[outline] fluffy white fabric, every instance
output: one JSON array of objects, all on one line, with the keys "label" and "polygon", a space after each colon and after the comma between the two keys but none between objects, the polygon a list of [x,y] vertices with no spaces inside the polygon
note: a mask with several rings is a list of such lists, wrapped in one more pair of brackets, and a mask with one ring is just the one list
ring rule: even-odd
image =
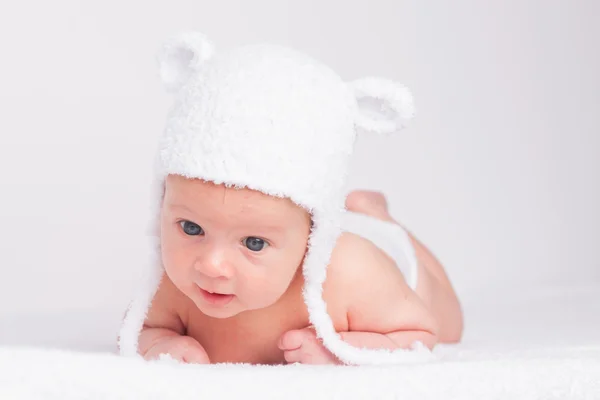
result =
[{"label": "fluffy white fabric", "polygon": [[463,353],[451,351],[443,362],[410,365],[345,367],[292,365],[286,366],[211,365],[207,366],[172,364],[168,362],[145,363],[137,359],[97,353],[76,353],[25,348],[0,348],[0,398],[13,400],[30,399],[58,400],[81,399],[168,399],[178,400],[211,398],[310,399],[444,399],[528,399],[597,399],[600,394],[600,347],[583,349],[548,349],[515,354],[487,352]]}]

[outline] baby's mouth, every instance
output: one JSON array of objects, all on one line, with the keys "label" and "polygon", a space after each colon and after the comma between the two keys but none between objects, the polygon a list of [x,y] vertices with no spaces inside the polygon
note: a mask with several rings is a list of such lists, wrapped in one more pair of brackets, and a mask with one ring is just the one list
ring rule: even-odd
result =
[{"label": "baby's mouth", "polygon": [[215,306],[224,306],[230,302],[235,296],[232,294],[228,294],[213,292],[203,289],[198,286],[201,295],[204,300],[208,303]]}]

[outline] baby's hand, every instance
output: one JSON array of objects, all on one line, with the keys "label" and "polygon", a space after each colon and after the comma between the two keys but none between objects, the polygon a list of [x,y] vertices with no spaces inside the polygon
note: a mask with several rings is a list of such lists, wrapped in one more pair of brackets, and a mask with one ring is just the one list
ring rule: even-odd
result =
[{"label": "baby's hand", "polygon": [[317,337],[315,332],[311,327],[299,330],[290,330],[282,335],[279,342],[279,347],[284,353],[285,360],[289,363],[316,364],[343,364],[328,350],[327,350]]},{"label": "baby's hand", "polygon": [[159,340],[143,355],[146,360],[157,360],[161,354],[167,354],[176,360],[184,363],[205,364],[209,364],[210,362],[208,355],[202,345],[194,339],[188,336],[169,336]]}]

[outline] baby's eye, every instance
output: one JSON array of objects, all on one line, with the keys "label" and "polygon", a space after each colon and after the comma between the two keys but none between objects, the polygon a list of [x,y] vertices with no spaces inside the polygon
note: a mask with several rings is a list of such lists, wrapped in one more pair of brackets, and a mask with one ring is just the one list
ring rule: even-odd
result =
[{"label": "baby's eye", "polygon": [[249,237],[245,239],[244,240],[244,245],[250,250],[255,252],[259,252],[260,251],[268,245],[264,240],[259,238],[253,237]]},{"label": "baby's eye", "polygon": [[185,233],[190,236],[199,235],[203,234],[205,232],[203,230],[199,225],[189,221],[182,221],[181,220],[180,225]]}]

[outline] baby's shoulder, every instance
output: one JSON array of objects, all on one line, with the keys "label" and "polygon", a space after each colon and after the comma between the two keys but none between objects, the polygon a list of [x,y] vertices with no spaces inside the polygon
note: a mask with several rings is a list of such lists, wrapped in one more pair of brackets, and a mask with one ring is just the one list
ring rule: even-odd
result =
[{"label": "baby's shoulder", "polygon": [[185,327],[187,324],[187,319],[189,312],[190,304],[191,300],[180,291],[171,280],[166,273],[163,272],[163,275],[157,289],[152,301],[149,312],[149,319],[154,315],[160,315],[164,317],[177,318]]},{"label": "baby's shoulder", "polygon": [[324,287],[324,296],[329,305],[333,302],[338,308],[343,307],[349,331],[388,332],[418,326],[433,332],[435,328],[435,321],[418,296],[407,284],[400,270],[388,255],[368,240],[354,234],[344,233],[336,245]]},{"label": "baby's shoulder", "polygon": [[391,272],[397,272],[401,278],[401,272],[396,266],[393,260],[383,251],[372,242],[358,235],[348,232],[343,232],[340,236],[333,251],[330,266],[331,276],[337,280],[352,281],[360,281],[376,279],[382,275],[387,275]]},{"label": "baby's shoulder", "polygon": [[333,251],[324,289],[326,296],[328,290],[332,292],[329,296],[342,297],[348,306],[357,299],[356,294],[376,291],[385,287],[396,286],[399,292],[408,287],[402,274],[394,262],[389,256],[370,241],[355,234],[344,231],[340,236]]}]

